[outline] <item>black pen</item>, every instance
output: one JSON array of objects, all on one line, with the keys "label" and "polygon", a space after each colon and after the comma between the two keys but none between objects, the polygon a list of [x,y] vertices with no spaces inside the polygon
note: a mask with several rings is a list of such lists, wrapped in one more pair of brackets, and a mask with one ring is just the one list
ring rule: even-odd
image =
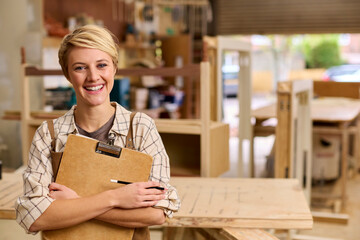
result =
[{"label": "black pen", "polygon": [[[131,182],[122,181],[120,180],[110,179],[110,181],[114,183],[127,184],[131,184]],[[146,189],[153,189],[164,190],[164,187],[159,187],[155,186],[157,187],[150,187]]]}]

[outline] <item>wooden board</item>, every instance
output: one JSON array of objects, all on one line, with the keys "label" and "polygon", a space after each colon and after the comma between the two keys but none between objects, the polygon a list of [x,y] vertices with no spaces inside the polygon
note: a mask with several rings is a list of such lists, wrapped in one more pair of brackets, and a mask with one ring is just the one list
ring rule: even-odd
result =
[{"label": "wooden board", "polygon": [[[322,98],[313,99],[311,105],[311,117],[313,121],[324,122],[338,122],[349,121],[353,120],[357,116],[360,111],[360,100],[344,98],[334,97],[326,97]],[[272,104],[267,106],[256,109],[251,112],[251,116],[257,118],[255,119],[263,120],[276,117],[276,104]]]},{"label": "wooden board", "polygon": [[360,100],[354,99],[335,97],[327,97],[325,98],[320,98],[312,100],[312,106],[311,117],[314,121],[331,122],[336,122],[351,121],[355,119],[358,115],[360,111]]},{"label": "wooden board", "polygon": [[358,82],[340,82],[326,81],[328,82],[320,81],[314,81],[314,96],[317,97],[342,97],[358,99],[360,98],[360,83]]},{"label": "wooden board", "polygon": [[231,228],[223,228],[221,232],[222,235],[228,237],[228,239],[247,240],[261,239],[262,240],[279,240],[278,238],[263,230],[259,229],[251,229]]},{"label": "wooden board", "polygon": [[22,194],[23,190],[23,183],[21,174],[17,173],[2,173],[2,178],[0,181],[0,219],[15,219],[16,217],[15,213],[14,204],[17,198]]},{"label": "wooden board", "polygon": [[303,192],[296,179],[250,179],[228,178],[186,178],[172,177],[171,184],[178,190],[182,203],[180,211],[174,214],[174,218],[170,219],[166,225],[171,226],[195,227],[204,228],[222,228],[226,227],[249,228],[299,229],[308,229],[312,228],[313,220]]}]

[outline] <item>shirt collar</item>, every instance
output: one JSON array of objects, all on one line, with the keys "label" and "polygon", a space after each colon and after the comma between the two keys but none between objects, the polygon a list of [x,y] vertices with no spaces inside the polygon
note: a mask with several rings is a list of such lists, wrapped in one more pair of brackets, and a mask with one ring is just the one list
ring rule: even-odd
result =
[{"label": "shirt collar", "polygon": [[[131,112],[127,110],[119,104],[115,102],[110,103],[116,107],[115,116],[114,122],[111,129],[109,133],[115,133],[119,135],[123,135],[126,136],[128,132],[129,128],[130,116]],[[60,122],[59,130],[59,134],[66,135],[73,134],[77,134],[79,133],[75,123],[74,116],[74,111],[76,107],[76,105],[74,105],[69,111],[62,116],[63,120],[61,121]]]},{"label": "shirt collar", "polygon": [[78,131],[75,124],[74,115],[74,111],[76,107],[76,105],[73,105],[71,109],[62,116],[63,121],[59,121],[59,134],[65,135],[74,134],[78,134]]}]

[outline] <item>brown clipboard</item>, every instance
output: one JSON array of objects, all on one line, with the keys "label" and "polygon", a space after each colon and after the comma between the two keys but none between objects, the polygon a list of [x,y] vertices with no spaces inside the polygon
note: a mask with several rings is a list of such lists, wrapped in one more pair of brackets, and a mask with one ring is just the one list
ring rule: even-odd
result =
[{"label": "brown clipboard", "polygon": [[[110,182],[110,178],[130,182],[144,182],[148,181],[152,165],[153,158],[150,155],[126,148],[121,148],[104,144],[96,140],[81,136],[75,135],[69,135],[60,164],[57,177],[56,182],[64,185],[72,189],[77,192],[79,196],[88,196],[96,194],[106,190],[114,189],[122,185]],[[74,226],[57,230],[42,231],[42,239],[60,240],[67,239],[71,240],[80,239],[94,240],[92,239],[123,240],[132,239],[134,228],[129,228],[121,227],[93,219]]]}]

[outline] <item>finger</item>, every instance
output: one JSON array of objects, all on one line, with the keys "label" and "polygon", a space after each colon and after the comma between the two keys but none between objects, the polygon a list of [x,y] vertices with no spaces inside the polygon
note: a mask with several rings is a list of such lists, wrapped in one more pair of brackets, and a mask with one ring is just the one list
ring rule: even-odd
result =
[{"label": "finger", "polygon": [[49,190],[61,190],[63,187],[63,185],[62,185],[54,182],[49,185]]},{"label": "finger", "polygon": [[145,192],[146,195],[162,195],[166,192],[165,190],[161,190],[153,188],[147,188]]},{"label": "finger", "polygon": [[48,195],[50,197],[53,199],[55,199],[54,192],[55,191],[50,191]]},{"label": "finger", "polygon": [[159,182],[151,181],[147,181],[149,182],[145,182],[145,184],[146,188],[151,187],[160,187],[160,183]]},{"label": "finger", "polygon": [[49,190],[59,190],[60,188],[59,184],[60,185],[61,184],[55,183],[51,183],[49,186]]},{"label": "finger", "polygon": [[141,207],[151,207],[157,204],[159,202],[157,201],[144,201],[146,202],[142,202],[141,206],[142,205]]},{"label": "finger", "polygon": [[143,201],[157,201],[165,199],[165,195],[147,195],[143,197]]}]

